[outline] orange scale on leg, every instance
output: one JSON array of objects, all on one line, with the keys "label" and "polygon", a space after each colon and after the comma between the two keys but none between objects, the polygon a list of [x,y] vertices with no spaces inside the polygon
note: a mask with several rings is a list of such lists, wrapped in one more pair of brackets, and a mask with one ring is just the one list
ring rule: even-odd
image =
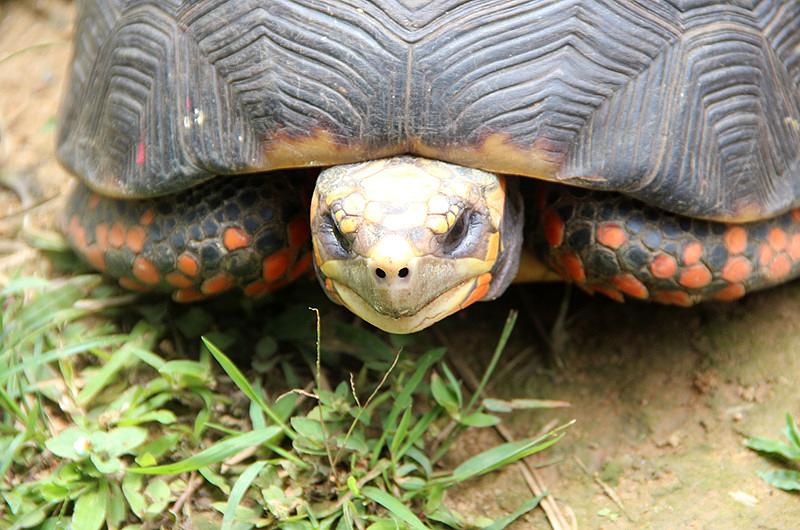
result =
[{"label": "orange scale on leg", "polygon": [[690,296],[686,292],[674,290],[675,291],[663,291],[655,292],[652,296],[652,300],[666,304],[688,307],[694,304]]},{"label": "orange scale on leg", "polygon": [[263,260],[262,267],[262,276],[265,281],[269,282],[273,282],[284,276],[286,274],[289,264],[289,249],[283,249],[267,257]]},{"label": "orange scale on leg", "polygon": [[605,246],[615,250],[620,248],[625,242],[627,238],[626,234],[619,224],[613,223],[604,223],[597,227],[597,238],[600,243]]},{"label": "orange scale on leg", "polygon": [[269,283],[270,287],[272,291],[277,291],[282,288],[289,284],[290,282],[288,278],[284,277],[274,282]]},{"label": "orange scale on leg", "polygon": [[221,272],[204,281],[201,286],[201,293],[208,295],[215,295],[227,291],[235,286],[235,282],[231,275],[225,272]]},{"label": "orange scale on leg", "polygon": [[272,286],[268,283],[262,280],[261,280],[250,283],[244,289],[244,294],[249,297],[253,298],[257,298],[265,295],[269,293],[273,290]]},{"label": "orange scale on leg", "polygon": [[105,256],[103,248],[97,245],[93,245],[85,251],[85,257],[88,262],[92,265],[92,267],[101,272],[104,272],[106,267]]},{"label": "orange scale on leg", "polygon": [[188,288],[186,289],[180,289],[174,292],[172,295],[173,300],[180,303],[188,303],[203,300],[208,296],[192,288]]},{"label": "orange scale on leg", "polygon": [[71,232],[72,237],[75,244],[78,248],[85,252],[85,250],[88,246],[88,242],[86,236],[86,230],[82,225],[78,224],[74,227],[74,231]]},{"label": "orange scale on leg", "polygon": [[101,223],[95,226],[95,241],[97,245],[103,249],[106,249],[108,246],[109,230],[108,225],[104,223]]},{"label": "orange scale on leg", "polygon": [[195,277],[199,271],[199,262],[195,256],[187,252],[183,252],[177,259],[177,269],[188,277]]},{"label": "orange scale on leg", "polygon": [[131,251],[138,254],[142,251],[147,237],[146,233],[143,227],[137,225],[128,229],[126,236],[126,245]]},{"label": "orange scale on leg", "polygon": [[131,278],[123,277],[118,280],[119,285],[126,289],[131,290],[147,293],[150,292],[150,288]]},{"label": "orange scale on leg", "polygon": [[685,265],[692,265],[697,264],[700,260],[702,256],[703,252],[703,246],[700,242],[694,241],[690,243],[683,249],[682,260]]},{"label": "orange scale on leg", "polygon": [[586,279],[585,271],[581,260],[579,256],[573,252],[565,252],[560,257],[560,263],[568,278],[573,281],[580,284],[585,283]]},{"label": "orange scale on leg", "polygon": [[800,260],[800,234],[794,234],[791,238],[789,244],[788,251],[790,256],[793,261],[797,261]]},{"label": "orange scale on leg", "polygon": [[707,286],[712,280],[713,276],[707,267],[701,264],[697,264],[686,268],[681,271],[678,282],[683,286],[689,288],[701,288]]},{"label": "orange scale on leg", "polygon": [[666,279],[674,277],[678,269],[677,261],[671,256],[667,254],[661,253],[654,258],[649,267],[652,274],[657,278]]},{"label": "orange scale on leg", "polygon": [[788,276],[791,271],[792,266],[789,257],[785,254],[780,254],[774,258],[774,259],[770,265],[767,274],[769,279],[775,281],[783,279]]},{"label": "orange scale on leg", "polygon": [[108,240],[110,245],[116,248],[121,248],[125,243],[126,235],[126,231],[124,227],[120,222],[115,222],[112,226],[109,232],[109,236]]},{"label": "orange scale on leg", "polygon": [[552,209],[548,209],[544,211],[542,221],[545,238],[551,248],[558,248],[563,242],[565,228],[565,224],[558,214]]},{"label": "orange scale on leg", "polygon": [[592,286],[591,288],[592,290],[602,294],[607,297],[624,304],[625,300],[623,294],[619,291],[615,289],[609,287],[599,286]]},{"label": "orange scale on leg", "polygon": [[787,241],[787,237],[785,231],[778,227],[774,227],[768,232],[767,239],[770,245],[776,252],[780,252],[786,248]]},{"label": "orange scale on leg", "polygon": [[[77,215],[73,215],[70,220],[68,227],[68,231],[69,235],[78,247],[85,247],[85,231],[83,228]],[[80,245],[81,237],[81,232],[83,232],[83,245]]]},{"label": "orange scale on leg", "polygon": [[732,226],[725,232],[724,241],[725,246],[729,254],[740,254],[746,250],[748,239],[747,231],[743,227],[737,226]]},{"label": "orange scale on leg", "polygon": [[714,300],[723,301],[734,301],[744,296],[746,292],[745,288],[742,284],[734,283],[723,288],[716,292],[712,297]]},{"label": "orange scale on leg", "polygon": [[289,280],[293,280],[298,278],[302,275],[310,270],[312,257],[311,253],[306,253],[297,260],[297,261],[292,267],[289,273],[288,278]]},{"label": "orange scale on leg", "polygon": [[153,221],[155,217],[155,211],[151,208],[149,208],[140,216],[139,223],[144,226],[149,226]]},{"label": "orange scale on leg", "polygon": [[191,287],[194,283],[190,278],[179,272],[171,272],[165,276],[165,280],[172,286],[179,289],[185,289]]},{"label": "orange scale on leg", "polygon": [[238,227],[232,227],[227,229],[226,229],[223,235],[223,244],[229,252],[249,246],[251,239],[249,235],[242,229]]},{"label": "orange scale on leg", "polygon": [[752,274],[752,266],[749,260],[742,256],[735,256],[728,259],[721,272],[721,277],[725,280],[732,283],[737,283],[745,281]]},{"label": "orange scale on leg", "polygon": [[158,270],[154,264],[149,260],[142,256],[137,256],[134,260],[132,270],[134,277],[143,283],[149,285],[157,285],[160,281],[160,275]]},{"label": "orange scale on leg", "polygon": [[793,223],[800,223],[800,208],[794,208],[796,209],[792,209],[790,213],[791,217]]},{"label": "orange scale on leg", "polygon": [[612,278],[612,283],[622,292],[632,297],[640,299],[647,299],[649,294],[645,285],[633,275],[629,273],[625,273]]}]

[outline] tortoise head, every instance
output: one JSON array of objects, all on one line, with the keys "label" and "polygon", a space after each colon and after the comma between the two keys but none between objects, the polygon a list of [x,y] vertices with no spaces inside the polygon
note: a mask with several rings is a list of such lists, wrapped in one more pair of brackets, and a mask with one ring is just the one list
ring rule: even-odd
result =
[{"label": "tortoise head", "polygon": [[336,166],[323,171],[318,178],[311,206],[311,226],[317,276],[330,298],[379,328],[392,333],[411,333],[422,329],[476,301],[494,299],[503,293],[516,274],[522,245],[522,201],[515,182],[483,171],[415,157],[398,157],[350,165]]}]

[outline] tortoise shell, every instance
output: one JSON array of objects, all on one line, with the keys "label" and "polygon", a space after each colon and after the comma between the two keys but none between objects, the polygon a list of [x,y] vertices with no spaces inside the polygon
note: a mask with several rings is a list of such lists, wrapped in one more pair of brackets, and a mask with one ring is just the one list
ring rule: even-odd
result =
[{"label": "tortoise shell", "polygon": [[101,193],[122,197],[157,196],[188,188],[216,176],[304,166],[323,166],[409,153],[492,171],[540,178],[593,189],[616,190],[666,210],[695,217],[743,221],[772,216],[800,203],[800,0],[338,0],[88,0],[81,3],[76,34],[76,50],[58,138],[60,159],[76,174]]}]

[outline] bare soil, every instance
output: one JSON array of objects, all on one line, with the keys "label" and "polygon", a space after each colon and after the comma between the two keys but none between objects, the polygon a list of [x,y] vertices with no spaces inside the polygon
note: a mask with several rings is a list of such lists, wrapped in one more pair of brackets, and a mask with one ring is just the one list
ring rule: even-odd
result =
[{"label": "bare soil", "polygon": [[[754,294],[734,305],[705,305],[687,310],[639,303],[621,305],[579,294],[573,295],[560,351],[551,352],[533,324],[536,319],[551,324],[565,292],[560,288],[535,286],[515,287],[500,304],[482,304],[462,317],[463,323],[447,322],[445,334],[451,338],[451,350],[467,356],[472,367],[484,366],[505,313],[511,307],[525,307],[505,357],[506,363],[490,392],[500,397],[535,397],[570,401],[572,408],[555,412],[518,412],[510,423],[519,438],[535,434],[551,420],[577,419],[564,441],[541,456],[543,479],[566,513],[572,511],[581,528],[797,528],[800,524],[800,497],[772,489],[755,474],[774,465],[743,447],[743,440],[749,436],[779,437],[785,412],[800,413],[800,320],[797,315],[800,287],[797,282],[770,291]],[[518,504],[527,491],[516,470],[509,469],[451,497],[466,509],[489,490],[501,493],[506,502],[496,508],[489,497],[476,504],[497,513]],[[547,527],[540,513],[528,521],[535,528]],[[467,445],[464,456],[479,449]]]},{"label": "bare soil", "polygon": [[[462,356],[479,374],[487,362],[509,308],[520,308],[520,319],[490,392],[495,397],[532,397],[570,401],[572,408],[548,412],[518,412],[509,418],[515,437],[533,436],[552,421],[578,420],[561,443],[541,456],[539,471],[564,512],[582,528],[800,528],[800,497],[772,489],[755,474],[775,465],[742,447],[747,435],[778,437],[786,411],[800,416],[800,285],[796,282],[729,305],[707,305],[687,310],[635,303],[623,305],[578,294],[567,295],[561,286],[515,286],[499,303],[479,304],[439,325],[430,338],[448,343],[451,355]],[[19,176],[38,185],[44,197],[56,196],[69,180],[54,158],[54,137],[59,97],[65,78],[74,13],[71,3],[58,0],[0,2],[0,177]],[[531,495],[516,467],[474,482],[449,495],[450,505],[464,512],[494,516],[509,512]],[[0,284],[13,267],[24,265],[30,270],[47,270],[46,261],[11,244],[19,234],[22,206],[13,194],[0,188]],[[498,441],[491,433],[469,435],[451,458],[453,463]],[[57,199],[34,212],[33,220],[52,227]],[[543,513],[537,510],[516,524],[513,528],[547,528]],[[559,333],[549,333],[565,295],[570,297],[570,308]]]}]

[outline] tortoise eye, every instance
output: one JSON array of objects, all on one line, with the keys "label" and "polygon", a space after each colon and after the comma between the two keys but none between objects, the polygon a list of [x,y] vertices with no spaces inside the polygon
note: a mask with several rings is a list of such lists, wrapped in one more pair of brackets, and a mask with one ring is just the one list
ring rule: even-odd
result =
[{"label": "tortoise eye", "polygon": [[352,246],[352,241],[341,230],[332,213],[328,213],[325,218],[326,218],[325,227],[335,241],[343,252],[349,254]]},{"label": "tortoise eye", "polygon": [[470,231],[470,226],[474,223],[472,223],[475,212],[468,210],[462,213],[451,228],[445,235],[442,244],[445,251],[449,253],[458,249],[464,244]]}]

